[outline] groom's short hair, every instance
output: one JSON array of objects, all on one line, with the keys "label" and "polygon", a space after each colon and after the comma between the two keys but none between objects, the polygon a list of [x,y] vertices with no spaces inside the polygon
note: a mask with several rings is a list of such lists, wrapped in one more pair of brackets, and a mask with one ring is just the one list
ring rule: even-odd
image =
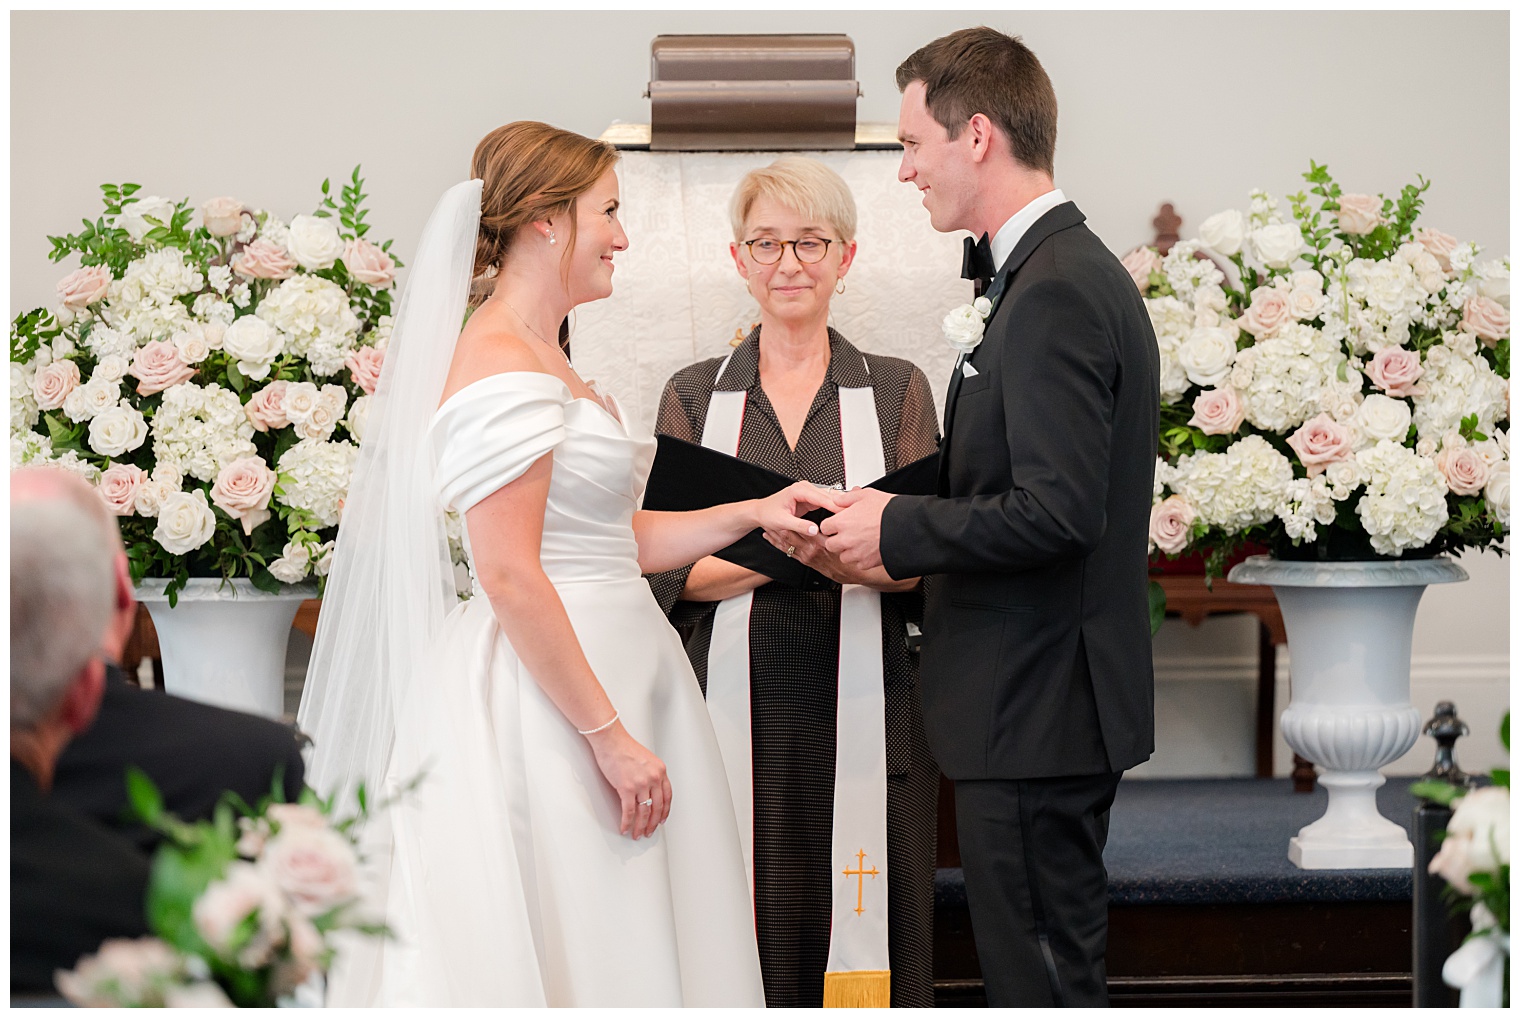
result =
[{"label": "groom's short hair", "polygon": [[1018,39],[988,27],[963,29],[932,41],[912,54],[896,70],[896,82],[901,92],[914,81],[924,81],[926,104],[933,118],[945,128],[951,140],[958,136],[975,113],[984,113],[1008,138],[1014,158],[1025,165],[1052,175],[1057,130],[1057,101],[1051,81],[1035,55]]}]

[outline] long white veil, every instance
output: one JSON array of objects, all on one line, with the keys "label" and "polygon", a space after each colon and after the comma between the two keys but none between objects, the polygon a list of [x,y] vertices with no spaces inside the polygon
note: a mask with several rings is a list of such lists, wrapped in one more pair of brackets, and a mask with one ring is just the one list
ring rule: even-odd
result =
[{"label": "long white veil", "polygon": [[352,807],[354,790],[362,781],[377,798],[393,743],[395,710],[405,701],[411,684],[428,673],[424,654],[457,600],[442,511],[439,505],[426,429],[439,403],[466,305],[472,275],[483,182],[472,180],[451,187],[440,199],[422,233],[398,310],[345,504],[298,716],[299,725],[314,741],[306,782],[323,796],[337,793],[340,806]]}]

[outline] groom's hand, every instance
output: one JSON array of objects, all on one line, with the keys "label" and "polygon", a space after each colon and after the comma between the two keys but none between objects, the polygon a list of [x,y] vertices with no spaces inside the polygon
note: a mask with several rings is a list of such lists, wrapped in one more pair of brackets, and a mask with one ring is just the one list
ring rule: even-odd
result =
[{"label": "groom's hand", "polygon": [[839,507],[834,514],[823,522],[820,529],[825,539],[825,548],[847,566],[860,570],[869,570],[882,566],[880,547],[881,518],[885,506],[893,495],[870,488],[857,488],[837,494],[836,502]]}]

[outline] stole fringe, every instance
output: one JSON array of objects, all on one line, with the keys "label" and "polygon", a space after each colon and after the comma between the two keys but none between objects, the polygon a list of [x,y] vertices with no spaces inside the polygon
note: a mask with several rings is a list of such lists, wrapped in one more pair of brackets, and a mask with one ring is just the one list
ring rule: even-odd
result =
[{"label": "stole fringe", "polygon": [[884,1008],[890,1006],[890,972],[886,970],[858,970],[841,972],[825,972],[825,978],[823,1006],[827,1008]]}]

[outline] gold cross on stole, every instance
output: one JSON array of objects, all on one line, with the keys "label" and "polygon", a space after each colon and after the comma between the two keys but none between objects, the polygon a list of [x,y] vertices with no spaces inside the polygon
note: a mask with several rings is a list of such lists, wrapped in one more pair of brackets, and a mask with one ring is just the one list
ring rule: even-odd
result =
[{"label": "gold cross on stole", "polygon": [[855,911],[858,915],[864,913],[863,900],[863,882],[866,875],[875,878],[879,872],[874,866],[869,869],[864,868],[864,861],[866,854],[862,849],[858,853],[857,867],[853,869],[847,868],[842,872],[846,877],[853,876],[857,877],[857,907]]}]

